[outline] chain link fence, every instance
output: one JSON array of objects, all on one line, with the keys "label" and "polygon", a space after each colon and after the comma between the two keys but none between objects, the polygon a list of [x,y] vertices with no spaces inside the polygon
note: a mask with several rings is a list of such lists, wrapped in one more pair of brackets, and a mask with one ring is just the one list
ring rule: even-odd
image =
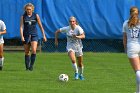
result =
[{"label": "chain link fence", "polygon": [[[82,40],[83,46],[83,51],[86,52],[122,52],[124,51],[123,46],[122,39],[84,39]],[[46,42],[42,42],[42,40],[37,41],[39,42],[38,45],[41,46],[41,51],[44,52],[66,52],[66,43],[67,43],[66,39],[59,39],[59,43],[58,47],[55,47],[54,43],[54,39],[48,39],[48,41]],[[23,46],[21,40],[17,38],[13,39],[5,39],[5,46]]]},{"label": "chain link fence", "polygon": [[[82,39],[83,47],[83,51],[88,52],[122,52],[124,51],[123,46],[122,40],[120,39],[109,39],[111,40],[107,39],[84,39],[83,41]],[[59,43],[58,47],[55,47],[54,43],[54,39],[50,39],[46,42],[41,44],[42,46],[42,51],[53,52],[57,51],[58,52],[65,52],[66,50],[66,39],[59,39]]]}]

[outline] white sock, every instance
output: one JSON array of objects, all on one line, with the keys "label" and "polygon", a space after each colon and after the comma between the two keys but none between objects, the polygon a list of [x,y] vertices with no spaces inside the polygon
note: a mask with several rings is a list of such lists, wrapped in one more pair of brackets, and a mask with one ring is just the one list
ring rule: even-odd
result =
[{"label": "white sock", "polygon": [[136,71],[136,76],[137,88],[137,92],[135,93],[140,93],[140,71]]},{"label": "white sock", "polygon": [[4,58],[5,57],[1,58],[0,59],[0,66],[3,66]]},{"label": "white sock", "polygon": [[72,65],[75,71],[75,73],[79,73],[78,72],[77,64],[76,63],[72,63]]},{"label": "white sock", "polygon": [[80,75],[84,75],[83,74],[84,67],[82,66],[83,67],[78,67]]}]

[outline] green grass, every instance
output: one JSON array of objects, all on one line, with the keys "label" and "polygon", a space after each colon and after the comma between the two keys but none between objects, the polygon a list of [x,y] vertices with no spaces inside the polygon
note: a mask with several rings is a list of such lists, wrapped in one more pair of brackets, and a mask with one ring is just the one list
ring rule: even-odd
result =
[{"label": "green grass", "polygon": [[[84,64],[85,68],[84,73],[85,79],[84,81],[78,80],[74,80],[73,77],[74,74],[70,60],[67,55],[67,53],[37,53],[37,57],[35,65],[33,71],[26,71],[24,65],[24,53],[22,52],[5,52],[5,60],[4,67],[3,71],[0,72],[0,93],[134,93],[135,91],[135,75],[129,63],[126,55],[121,53],[91,53],[93,52],[84,53]],[[65,83],[63,82],[58,81],[58,77],[60,73],[65,73],[69,75],[69,81]]]}]

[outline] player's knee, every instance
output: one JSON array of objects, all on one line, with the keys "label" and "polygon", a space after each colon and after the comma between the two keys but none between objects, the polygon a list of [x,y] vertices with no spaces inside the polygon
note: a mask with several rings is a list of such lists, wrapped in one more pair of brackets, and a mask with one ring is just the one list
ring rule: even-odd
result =
[{"label": "player's knee", "polygon": [[0,52],[0,58],[4,57],[3,56],[2,52],[1,54]]},{"label": "player's knee", "polygon": [[4,57],[2,56],[4,55],[0,55],[0,58]]},{"label": "player's knee", "polygon": [[81,67],[84,65],[80,62],[79,64],[78,62],[78,66]]},{"label": "player's knee", "polygon": [[25,51],[25,55],[29,55],[31,53],[29,51]]},{"label": "player's knee", "polygon": [[71,59],[72,63],[76,63],[76,60],[72,59],[72,61]]},{"label": "player's knee", "polygon": [[32,54],[36,54],[36,51],[32,51]]}]

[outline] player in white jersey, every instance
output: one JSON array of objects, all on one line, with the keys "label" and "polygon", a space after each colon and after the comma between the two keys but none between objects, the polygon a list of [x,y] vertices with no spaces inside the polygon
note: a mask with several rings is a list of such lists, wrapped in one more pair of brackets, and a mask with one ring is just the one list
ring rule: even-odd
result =
[{"label": "player in white jersey", "polygon": [[140,21],[138,15],[139,15],[139,11],[137,7],[132,7],[130,10],[130,16],[129,20],[126,20],[123,25],[123,44],[125,49],[127,53],[127,55],[131,64],[131,65],[134,70],[136,74],[137,90],[136,90],[137,92],[135,93],[140,93]]},{"label": "player in white jersey", "polygon": [[[83,47],[81,39],[84,39],[85,37],[84,31],[83,30],[77,23],[77,22],[76,18],[72,16],[71,18],[70,16],[69,23],[71,25],[64,27],[61,28],[55,32],[55,45],[58,46],[58,33],[66,33],[67,39],[67,48],[66,46],[68,54],[72,62],[73,67],[75,72],[75,79],[81,78],[79,79],[84,80],[83,73],[83,71],[84,67],[82,62],[83,60],[83,54],[82,49]],[[78,66],[77,68],[76,58],[77,57],[78,62]]]},{"label": "player in white jersey", "polygon": [[3,52],[3,45],[4,43],[3,34],[7,33],[6,32],[6,27],[5,23],[1,20],[0,21],[0,70],[2,70],[3,66],[4,59]]}]

